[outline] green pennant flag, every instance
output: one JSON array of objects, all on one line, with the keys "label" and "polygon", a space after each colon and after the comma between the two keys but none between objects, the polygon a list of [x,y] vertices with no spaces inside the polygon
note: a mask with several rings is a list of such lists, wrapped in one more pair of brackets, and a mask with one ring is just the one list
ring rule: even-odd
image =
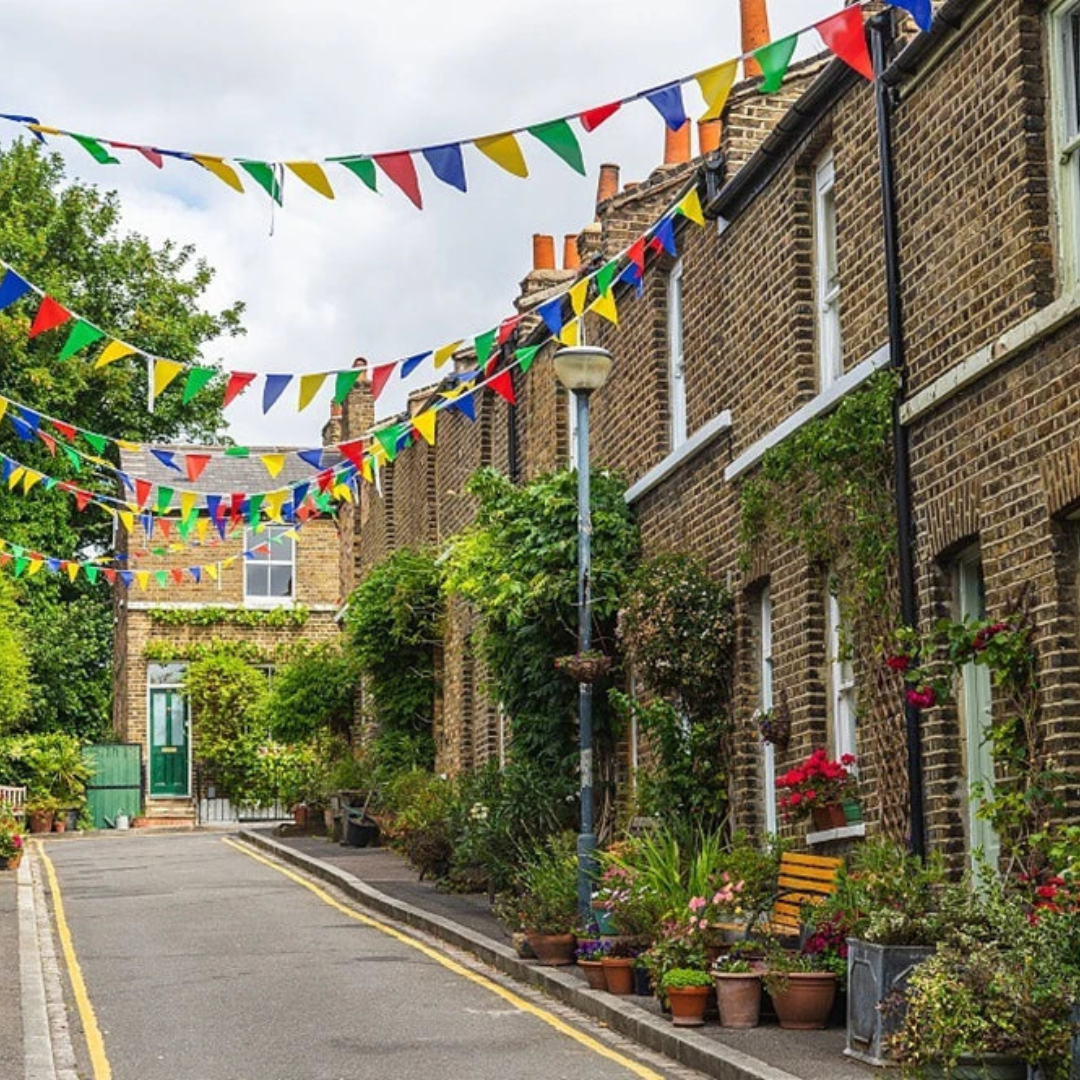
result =
[{"label": "green pennant flag", "polygon": [[81,460],[77,452],[71,447],[65,444],[61,444],[64,453],[71,465],[74,473],[79,474],[81,471]]},{"label": "green pennant flag", "polygon": [[327,160],[336,162],[344,166],[355,175],[373,192],[377,192],[376,168],[373,160],[365,157],[347,157],[345,158],[332,158]]},{"label": "green pennant flag", "polygon": [[541,347],[538,345],[518,349],[515,354],[517,360],[518,360],[521,372],[526,373],[532,365]]},{"label": "green pennant flag", "polygon": [[14,576],[17,578],[21,576],[29,564],[29,560],[25,557],[17,557],[14,562]]},{"label": "green pennant flag", "polygon": [[239,160],[238,164],[263,188],[278,205],[282,205],[282,194],[281,187],[273,167],[265,162]]},{"label": "green pennant flag", "polygon": [[86,441],[95,451],[99,455],[104,453],[108,441],[104,436],[84,431],[82,433],[83,437]]},{"label": "green pennant flag", "polygon": [[225,449],[225,456],[238,457],[246,458],[250,456],[250,451],[248,447],[242,446],[231,446]]},{"label": "green pennant flag", "polygon": [[74,324],[58,357],[58,361],[65,361],[81,350],[104,337],[103,332],[84,320],[80,319]]},{"label": "green pennant flag", "polygon": [[363,368],[351,370],[341,371],[336,374],[333,401],[334,405],[341,405],[363,372]]},{"label": "green pennant flag", "polygon": [[67,133],[78,143],[100,164],[119,164],[118,159],[114,157],[95,139],[88,136],[72,133]]},{"label": "green pennant flag", "polygon": [[400,433],[398,424],[394,424],[389,427],[379,430],[374,433],[375,437],[385,450],[388,461],[392,462],[395,458],[397,454],[397,445],[398,437]]},{"label": "green pennant flag", "polygon": [[595,281],[597,291],[600,296],[606,296],[617,273],[617,261],[613,260],[602,267],[596,272]]},{"label": "green pennant flag", "polygon": [[259,493],[249,495],[249,504],[248,517],[249,525],[254,525],[258,524],[260,518],[261,506],[264,499],[264,495]]},{"label": "green pennant flag", "polygon": [[762,93],[774,93],[780,89],[798,43],[798,33],[770,43],[755,51],[753,55],[762,68],[764,78],[758,89]]},{"label": "green pennant flag", "polygon": [[198,514],[194,513],[189,517],[180,520],[177,527],[181,540],[186,540],[192,529],[196,515]]},{"label": "green pennant flag", "polygon": [[46,476],[44,483],[44,490],[49,491],[55,487],[59,481],[53,477]]},{"label": "green pennant flag", "polygon": [[158,491],[156,505],[156,511],[160,514],[166,511],[170,506],[174,492],[173,489],[165,486],[159,486]]},{"label": "green pennant flag", "polygon": [[484,366],[490,357],[497,333],[497,329],[493,329],[476,337],[474,341],[476,352],[477,363]]},{"label": "green pennant flag", "polygon": [[96,583],[98,572],[98,567],[91,564],[84,564],[83,569],[88,579],[92,584]]},{"label": "green pennant flag", "polygon": [[164,570],[157,570],[154,575],[160,587],[165,588],[167,584],[168,576],[167,572]]},{"label": "green pennant flag", "polygon": [[162,547],[151,549],[151,553],[156,556],[161,557],[165,556],[167,553],[167,549]]},{"label": "green pennant flag", "polygon": [[586,171],[579,143],[568,122],[564,118],[528,127],[528,131],[582,176]]},{"label": "green pennant flag", "polygon": [[316,507],[320,512],[325,513],[329,511],[331,504],[331,498],[329,492],[320,492],[315,496],[314,501]]},{"label": "green pennant flag", "polygon": [[216,373],[216,369],[203,367],[192,367],[189,372],[185,384],[182,397],[182,404],[188,404],[212,379]]}]

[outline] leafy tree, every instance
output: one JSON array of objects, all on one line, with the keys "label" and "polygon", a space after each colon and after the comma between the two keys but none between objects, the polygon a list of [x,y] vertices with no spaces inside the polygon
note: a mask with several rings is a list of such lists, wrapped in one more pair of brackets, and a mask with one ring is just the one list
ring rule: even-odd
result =
[{"label": "leafy tree", "polygon": [[284,666],[276,670],[266,704],[267,718],[274,737],[280,741],[290,743],[311,739],[320,733],[347,734],[353,718],[358,669],[354,658],[334,643],[300,644]]},{"label": "leafy tree", "polygon": [[14,729],[27,717],[31,700],[30,665],[26,644],[24,620],[16,602],[16,591],[12,582],[6,577],[0,576],[0,734]]}]

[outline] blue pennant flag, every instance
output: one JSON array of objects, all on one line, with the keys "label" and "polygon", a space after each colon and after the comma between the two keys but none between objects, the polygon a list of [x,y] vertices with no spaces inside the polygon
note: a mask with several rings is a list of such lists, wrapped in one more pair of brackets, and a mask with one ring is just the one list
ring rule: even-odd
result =
[{"label": "blue pennant flag", "polygon": [[281,515],[283,520],[287,523],[291,523],[295,521],[295,516],[293,502],[287,501],[281,506]]},{"label": "blue pennant flag", "polygon": [[300,507],[303,503],[310,486],[306,481],[295,486],[292,493],[294,507]]},{"label": "blue pennant flag", "polygon": [[15,462],[5,456],[2,460],[2,466],[0,466],[0,479],[6,483],[15,469]]},{"label": "blue pennant flag", "polygon": [[664,120],[668,128],[674,131],[680,130],[687,121],[682,97],[681,86],[677,83],[672,83],[647,92],[643,95],[657,110]]},{"label": "blue pennant flag", "polygon": [[314,468],[319,469],[322,467],[322,458],[323,452],[321,448],[297,451],[297,456]]},{"label": "blue pennant flag", "polygon": [[60,569],[60,560],[53,558],[46,558],[46,566],[49,572],[54,573],[58,573]]},{"label": "blue pennant flag", "polygon": [[463,414],[471,421],[475,422],[476,417],[475,408],[474,393],[470,391],[452,399],[448,399],[448,407],[456,409]]},{"label": "blue pennant flag", "polygon": [[118,572],[124,584],[129,588],[132,586],[135,577],[134,572],[127,570],[122,570]]},{"label": "blue pennant flag", "polygon": [[153,514],[145,513],[140,516],[140,522],[148,539],[153,537],[154,521]]},{"label": "blue pennant flag", "polygon": [[201,567],[197,566],[193,566],[189,568],[190,575],[197,584],[201,582]]},{"label": "blue pennant flag", "polygon": [[462,192],[467,190],[463,160],[460,144],[452,143],[423,149],[422,154],[437,178]]},{"label": "blue pennant flag", "polygon": [[265,415],[279,398],[294,377],[290,374],[267,374],[265,378],[262,410]]},{"label": "blue pennant flag", "polygon": [[450,377],[451,380],[458,383],[465,383],[471,381],[480,377],[481,372],[479,367],[468,371],[453,373]]},{"label": "blue pennant flag", "polygon": [[911,14],[922,31],[927,32],[931,29],[933,14],[931,0],[889,0],[894,6],[899,7],[907,11]]},{"label": "blue pennant flag", "polygon": [[673,218],[669,216],[664,218],[657,224],[652,233],[653,238],[659,241],[666,252],[674,258],[677,254]]},{"label": "blue pennant flag", "polygon": [[223,541],[226,537],[226,530],[227,524],[225,514],[220,517],[213,517],[212,519],[219,535]]},{"label": "blue pennant flag", "polygon": [[18,411],[23,421],[28,427],[32,434],[36,434],[38,430],[40,422],[40,415],[33,411],[22,406],[17,406]]},{"label": "blue pennant flag", "polygon": [[430,350],[421,354],[417,354],[403,361],[400,367],[400,377],[403,379],[408,377],[426,359],[432,354]]},{"label": "blue pennant flag", "polygon": [[9,268],[0,282],[0,310],[9,306],[30,291],[30,285],[19,275]]},{"label": "blue pennant flag", "polygon": [[562,298],[558,297],[539,306],[536,310],[543,320],[545,324],[553,335],[558,335],[563,328],[562,303]]},{"label": "blue pennant flag", "polygon": [[134,485],[129,475],[123,472],[118,472],[117,475],[128,492],[134,492]]},{"label": "blue pennant flag", "polygon": [[175,452],[151,448],[151,454],[166,467],[179,472],[182,471],[175,461]]},{"label": "blue pennant flag", "polygon": [[219,511],[222,500],[221,495],[209,494],[206,497],[206,508],[212,521],[217,521],[219,516]]},{"label": "blue pennant flag", "polygon": [[10,418],[13,427],[18,437],[24,441],[34,441],[34,430],[19,417],[12,415]]},{"label": "blue pennant flag", "polygon": [[619,276],[619,281],[628,283],[634,285],[639,298],[644,293],[644,284],[642,272],[635,263],[629,263]]}]

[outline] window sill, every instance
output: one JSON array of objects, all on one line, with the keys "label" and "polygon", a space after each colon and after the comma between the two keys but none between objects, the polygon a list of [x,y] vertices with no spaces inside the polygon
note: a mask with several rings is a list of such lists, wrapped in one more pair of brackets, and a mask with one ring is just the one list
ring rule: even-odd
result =
[{"label": "window sill", "polygon": [[866,833],[865,823],[862,822],[839,828],[808,833],[805,838],[805,842],[809,846],[819,845],[833,841],[865,837]]}]

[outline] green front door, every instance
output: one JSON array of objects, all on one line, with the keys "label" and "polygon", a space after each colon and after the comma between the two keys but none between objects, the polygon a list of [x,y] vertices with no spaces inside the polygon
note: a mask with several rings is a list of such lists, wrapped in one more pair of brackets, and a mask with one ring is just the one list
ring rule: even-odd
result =
[{"label": "green front door", "polygon": [[185,796],[189,794],[188,766],[188,730],[186,701],[179,689],[152,688],[150,692],[150,791],[150,796]]}]

